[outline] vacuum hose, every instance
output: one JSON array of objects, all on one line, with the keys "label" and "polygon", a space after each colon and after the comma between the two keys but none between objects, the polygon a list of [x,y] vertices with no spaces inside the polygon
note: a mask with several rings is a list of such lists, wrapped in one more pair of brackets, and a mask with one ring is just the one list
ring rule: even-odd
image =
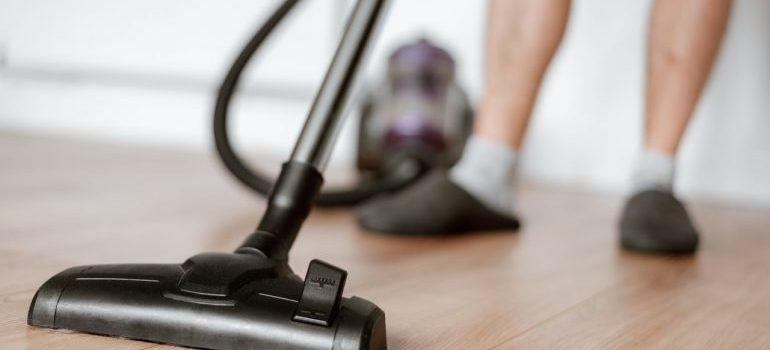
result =
[{"label": "vacuum hose", "polygon": [[[243,184],[252,190],[264,196],[268,195],[274,185],[274,181],[268,177],[248,167],[245,163],[235,152],[230,140],[227,128],[230,103],[244,69],[248,63],[269,35],[300,0],[284,0],[246,44],[232,64],[219,89],[213,116],[213,130],[216,148],[220,158],[228,170]],[[405,158],[390,162],[392,168],[382,177],[377,179],[363,181],[353,188],[340,190],[322,191],[316,200],[316,204],[320,206],[335,206],[355,204],[382,192],[392,191],[404,187],[415,180],[424,173],[425,167],[422,163],[414,159]]]}]

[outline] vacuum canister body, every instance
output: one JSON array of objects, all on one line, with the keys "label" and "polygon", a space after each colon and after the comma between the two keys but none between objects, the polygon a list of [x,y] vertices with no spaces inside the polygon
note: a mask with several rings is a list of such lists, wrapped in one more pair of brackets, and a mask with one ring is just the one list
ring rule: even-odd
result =
[{"label": "vacuum canister body", "polygon": [[405,158],[418,159],[428,167],[452,165],[459,157],[465,142],[472,129],[473,110],[465,93],[455,81],[455,62],[449,53],[424,39],[399,47],[390,57],[388,62],[387,79],[370,90],[361,108],[357,158],[357,168],[364,172],[381,173],[392,166],[392,162]]}]

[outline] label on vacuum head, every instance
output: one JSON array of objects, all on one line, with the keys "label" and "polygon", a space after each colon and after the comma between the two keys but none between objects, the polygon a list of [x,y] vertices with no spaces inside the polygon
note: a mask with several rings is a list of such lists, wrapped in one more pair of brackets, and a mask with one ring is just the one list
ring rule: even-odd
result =
[{"label": "label on vacuum head", "polygon": [[293,320],[295,321],[319,325],[328,326],[332,324],[339,308],[346,278],[347,272],[334,266],[319,260],[312,260],[309,266],[305,280],[303,292],[297,308],[294,315]]}]

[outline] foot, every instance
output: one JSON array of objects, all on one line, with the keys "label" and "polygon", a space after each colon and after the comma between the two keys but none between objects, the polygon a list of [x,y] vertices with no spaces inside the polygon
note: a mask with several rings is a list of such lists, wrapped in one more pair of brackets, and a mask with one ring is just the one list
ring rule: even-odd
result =
[{"label": "foot", "polygon": [[656,254],[690,254],[696,250],[699,239],[695,228],[683,204],[669,192],[657,190],[646,190],[636,194],[629,199],[624,209],[620,224],[620,241],[623,248],[633,250]]},{"label": "foot", "polygon": [[359,224],[366,229],[376,231],[409,235],[431,235],[457,233],[473,231],[508,230],[516,230],[520,227],[517,218],[499,213],[487,208],[467,192],[449,180],[444,171],[434,171],[407,188],[401,191],[376,197],[359,206],[356,213]]}]

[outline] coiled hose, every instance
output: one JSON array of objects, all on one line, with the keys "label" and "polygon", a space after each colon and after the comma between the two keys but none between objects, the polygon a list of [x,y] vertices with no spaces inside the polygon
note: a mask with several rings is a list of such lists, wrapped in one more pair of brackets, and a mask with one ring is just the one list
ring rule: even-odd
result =
[{"label": "coiled hose", "polygon": [[[249,62],[270,34],[293,8],[298,4],[300,0],[285,0],[274,11],[250,39],[233,62],[219,88],[213,116],[213,131],[217,153],[225,166],[240,182],[260,195],[267,196],[272,188],[274,181],[269,177],[249,167],[235,151],[231,144],[227,128],[230,103],[243,71]],[[316,201],[316,205],[323,206],[333,206],[352,205],[369,198],[379,193],[391,191],[404,187],[415,180],[425,172],[425,166],[419,160],[408,158],[388,161],[389,166],[382,176],[374,179],[363,181],[351,189],[330,190],[322,191]]]}]

